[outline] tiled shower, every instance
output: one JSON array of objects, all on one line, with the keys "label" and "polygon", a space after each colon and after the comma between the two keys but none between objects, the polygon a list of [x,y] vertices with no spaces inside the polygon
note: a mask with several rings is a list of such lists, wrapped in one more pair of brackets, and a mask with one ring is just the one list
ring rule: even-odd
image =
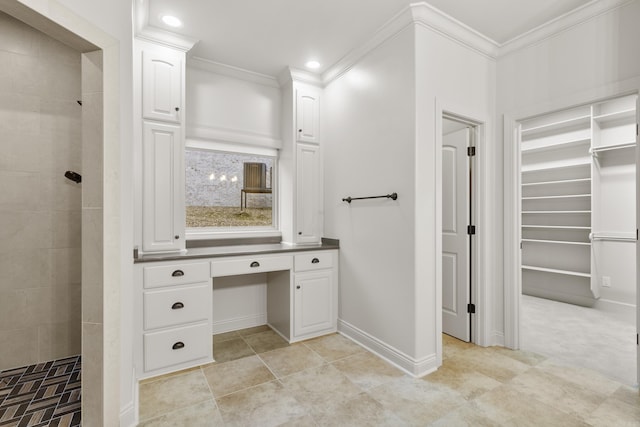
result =
[{"label": "tiled shower", "polygon": [[[67,416],[69,426],[80,405],[80,362],[78,357],[82,351],[82,263],[82,185],[64,177],[66,170],[82,172],[83,153],[81,53],[7,15],[0,13],[0,270],[0,372],[13,372],[12,376],[0,374],[0,422],[29,416],[33,424],[38,417],[43,422],[53,419],[58,400],[35,403],[39,396],[37,388],[49,384],[50,389],[39,393],[72,399]],[[69,373],[76,373],[69,382],[58,375],[60,368],[50,369],[53,380],[49,379],[50,366],[70,366]],[[63,361],[78,359],[71,365]],[[41,410],[30,410],[31,406],[39,406]],[[15,372],[25,372],[18,377]]]}]

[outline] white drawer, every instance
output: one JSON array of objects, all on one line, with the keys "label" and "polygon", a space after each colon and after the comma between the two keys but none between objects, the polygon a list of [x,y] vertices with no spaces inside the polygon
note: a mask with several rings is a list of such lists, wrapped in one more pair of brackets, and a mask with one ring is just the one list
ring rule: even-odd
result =
[{"label": "white drawer", "polygon": [[218,277],[265,272],[287,270],[292,270],[293,258],[290,254],[289,256],[275,256],[267,257],[263,256],[251,257],[245,257],[223,258],[215,260],[211,262],[211,272],[213,277]]},{"label": "white drawer", "polygon": [[183,324],[210,320],[212,313],[212,285],[209,281],[196,285],[186,285],[175,288],[170,288],[144,292],[144,329],[146,330],[178,325]]},{"label": "white drawer", "polygon": [[144,267],[143,272],[143,276],[144,288],[151,288],[193,283],[208,281],[210,277],[210,269],[208,261],[203,263],[177,264],[165,265],[148,267]]},{"label": "white drawer", "polygon": [[295,272],[299,272],[316,270],[332,268],[333,264],[333,251],[325,251],[323,252],[312,252],[296,255],[294,260]]},{"label": "white drawer", "polygon": [[211,327],[209,323],[204,323],[195,325],[181,327],[159,332],[148,333],[144,334],[144,370],[148,372],[154,370],[204,358],[210,358],[212,353],[212,342]]}]

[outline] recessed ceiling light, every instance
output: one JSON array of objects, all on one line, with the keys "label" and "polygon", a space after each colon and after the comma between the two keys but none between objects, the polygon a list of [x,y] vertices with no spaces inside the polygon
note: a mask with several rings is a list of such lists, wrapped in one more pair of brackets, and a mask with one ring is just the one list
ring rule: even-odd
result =
[{"label": "recessed ceiling light", "polygon": [[182,21],[176,17],[171,15],[165,15],[160,19],[167,25],[173,27],[181,27],[182,25]]},{"label": "recessed ceiling light", "polygon": [[310,69],[317,69],[320,67],[320,63],[319,62],[314,60],[309,60],[311,61],[306,62],[305,66]]}]

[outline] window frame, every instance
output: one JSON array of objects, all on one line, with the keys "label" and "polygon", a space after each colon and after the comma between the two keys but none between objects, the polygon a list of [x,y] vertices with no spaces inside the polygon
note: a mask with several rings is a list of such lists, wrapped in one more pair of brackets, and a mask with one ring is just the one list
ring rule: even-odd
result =
[{"label": "window frame", "polygon": [[[236,154],[243,154],[269,157],[273,157],[272,182],[272,226],[209,227],[187,227],[185,222],[185,235],[187,241],[227,239],[245,239],[264,237],[281,237],[282,235],[279,218],[279,150],[275,148],[257,146],[245,144],[238,144],[214,141],[208,141],[193,139],[185,139],[185,153],[189,149]],[[187,185],[186,178],[186,161],[185,164],[185,190]],[[186,211],[186,197],[182,207]]]}]

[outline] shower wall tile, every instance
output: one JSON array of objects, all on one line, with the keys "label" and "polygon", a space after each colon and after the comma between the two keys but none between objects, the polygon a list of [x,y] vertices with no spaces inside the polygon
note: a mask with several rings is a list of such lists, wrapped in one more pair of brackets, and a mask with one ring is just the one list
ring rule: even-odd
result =
[{"label": "shower wall tile", "polygon": [[74,210],[72,211],[54,211],[52,214],[52,244],[53,248],[81,248],[81,236],[82,214],[80,210]]},{"label": "shower wall tile", "polygon": [[57,359],[71,355],[80,354],[81,350],[81,328],[78,327],[78,323],[72,322],[60,322],[38,326],[38,359],[41,361]]},{"label": "shower wall tile", "polygon": [[2,140],[0,147],[0,268],[5,271],[0,280],[0,369],[35,363],[39,356],[46,360],[80,353],[82,305],[81,264],[82,186],[65,179],[64,172],[69,169],[82,173],[82,108],[77,101],[81,99],[81,54],[0,11],[0,133]]},{"label": "shower wall tile", "polygon": [[38,360],[38,337],[37,328],[27,328],[29,329],[7,330],[0,330],[0,341],[3,345],[0,345],[0,370],[36,363]]},{"label": "shower wall tile", "polygon": [[52,250],[52,282],[54,285],[71,283],[81,283],[81,267],[80,263],[82,252],[80,248],[57,248]]},{"label": "shower wall tile", "polygon": [[41,41],[40,38],[40,33],[25,25],[21,22],[3,13],[0,16],[0,50],[26,55],[38,56],[40,52]]},{"label": "shower wall tile", "polygon": [[46,147],[50,144],[48,138],[41,135],[27,135],[8,132],[2,135],[2,156],[0,156],[0,171],[7,172],[11,171],[16,172],[40,172],[47,171],[45,167],[49,168],[50,158],[49,150],[43,150],[43,146]]},{"label": "shower wall tile", "polygon": [[52,267],[51,266],[51,251],[48,249],[15,249],[2,244],[0,246],[0,271],[4,272],[0,283],[0,292],[4,291],[20,289],[25,289],[49,286],[51,282]]},{"label": "shower wall tile", "polygon": [[102,106],[103,100],[103,96],[102,92],[83,94],[83,112],[82,125],[83,147],[82,154],[83,176],[83,194],[82,207],[103,207],[103,148],[102,139],[103,131],[102,120],[103,110]]},{"label": "shower wall tile", "polygon": [[51,227],[51,212],[22,212],[0,211],[0,247],[7,248],[25,249],[50,248],[52,232]]},{"label": "shower wall tile", "polygon": [[96,51],[83,54],[81,59],[82,63],[82,94],[85,96],[90,93],[103,92],[103,84],[102,86],[103,78],[103,55],[101,51]]},{"label": "shower wall tile", "polygon": [[[83,396],[102,396],[103,385],[104,381],[103,372],[103,324],[82,323],[82,356],[83,360],[82,381],[82,386]],[[103,412],[103,399],[82,399],[83,426],[87,427],[98,426],[102,426]]]}]

